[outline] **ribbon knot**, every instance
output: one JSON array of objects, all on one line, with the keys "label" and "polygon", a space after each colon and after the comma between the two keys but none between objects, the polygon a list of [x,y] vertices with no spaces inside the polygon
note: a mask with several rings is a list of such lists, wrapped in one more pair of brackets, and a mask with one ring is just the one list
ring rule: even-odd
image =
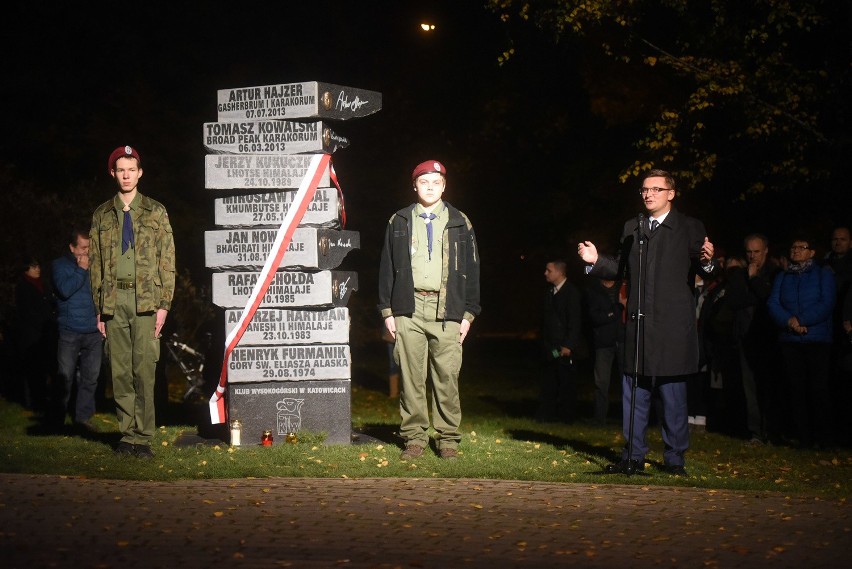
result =
[{"label": "ribbon knot", "polygon": [[433,247],[433,229],[432,220],[438,217],[433,213],[422,213],[418,215],[426,221],[427,239],[427,248],[430,261]]}]

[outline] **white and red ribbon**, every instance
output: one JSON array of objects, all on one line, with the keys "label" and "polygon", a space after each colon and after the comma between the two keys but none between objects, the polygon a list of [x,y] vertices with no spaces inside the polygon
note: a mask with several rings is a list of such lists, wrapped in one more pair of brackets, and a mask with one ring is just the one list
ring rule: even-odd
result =
[{"label": "white and red ribbon", "polygon": [[292,238],[294,232],[302,220],[307,208],[314,196],[322,176],[330,162],[330,154],[319,154],[312,157],[308,170],[297,191],[292,204],[279,228],[273,245],[237,325],[226,338],[224,358],[218,386],[209,401],[211,424],[219,424],[227,422],[227,410],[224,397],[228,376],[227,370],[230,355],[239,342],[263,299],[273,279]]},{"label": "white and red ribbon", "polygon": [[338,181],[335,169],[333,164],[330,164],[330,178],[336,188],[338,192],[339,206],[339,215],[342,229],[345,229],[346,223],[346,215],[344,199],[342,190]]}]

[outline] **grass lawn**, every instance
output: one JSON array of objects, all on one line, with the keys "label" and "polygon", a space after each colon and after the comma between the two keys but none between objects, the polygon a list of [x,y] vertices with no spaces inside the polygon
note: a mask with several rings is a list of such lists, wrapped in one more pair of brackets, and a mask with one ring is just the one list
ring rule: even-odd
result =
[{"label": "grass lawn", "polygon": [[[387,397],[385,350],[379,340],[353,345],[352,426],[362,442],[351,445],[324,445],[321,434],[300,433],[298,444],[232,447],[222,441],[226,431],[206,425],[206,407],[202,400],[190,405],[180,403],[183,378],[171,371],[169,405],[159,410],[162,420],[154,441],[155,460],[116,457],[111,450],[119,435],[109,399],[94,419],[96,432],[77,433],[69,427],[60,432],[45,428],[38,416],[0,398],[0,472],[37,473],[123,479],[164,480],[257,477],[439,477],[680,486],[809,494],[842,499],[849,495],[852,461],[852,449],[800,450],[781,445],[751,446],[747,441],[712,432],[692,435],[687,458],[688,477],[673,477],[660,471],[663,447],[658,426],[648,430],[651,449],[646,461],[646,475],[601,475],[602,466],[619,457],[622,441],[619,414],[620,401],[613,397],[609,424],[605,427],[594,426],[586,419],[591,415],[592,389],[590,362],[581,364],[579,410],[581,419],[572,425],[542,424],[531,421],[537,398],[537,368],[534,348],[530,342],[472,337],[467,344],[461,382],[464,436],[460,461],[443,461],[430,452],[415,461],[399,461],[398,402]],[[206,439],[202,444],[180,444],[188,439],[199,440]]]}]

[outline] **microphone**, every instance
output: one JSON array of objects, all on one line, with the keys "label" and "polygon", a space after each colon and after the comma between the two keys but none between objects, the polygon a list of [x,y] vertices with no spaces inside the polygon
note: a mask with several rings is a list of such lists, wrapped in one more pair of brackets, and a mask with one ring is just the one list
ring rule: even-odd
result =
[{"label": "microphone", "polygon": [[645,217],[643,213],[639,213],[637,217],[637,231],[640,237],[647,241],[648,236],[646,232],[646,228],[644,224],[645,220]]}]

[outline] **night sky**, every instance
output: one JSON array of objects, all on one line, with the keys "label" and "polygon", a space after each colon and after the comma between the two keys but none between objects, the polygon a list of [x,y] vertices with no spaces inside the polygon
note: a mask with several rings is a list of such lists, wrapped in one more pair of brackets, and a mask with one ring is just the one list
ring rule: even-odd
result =
[{"label": "night sky", "polygon": [[[569,43],[554,47],[543,38],[530,37],[512,65],[498,67],[497,58],[508,44],[503,26],[477,1],[332,1],[324,2],[151,2],[95,8],[93,3],[19,4],[5,10],[0,30],[5,84],[0,95],[6,126],[0,153],[0,166],[18,179],[74,201],[74,189],[82,180],[101,189],[101,194],[78,206],[90,211],[114,192],[105,161],[112,148],[129,143],[141,152],[146,172],[139,189],[168,206],[178,241],[179,265],[191,268],[201,282],[210,278],[203,266],[203,231],[213,229],[212,200],[224,193],[203,189],[202,123],[215,121],[217,89],[306,81],[321,81],[382,92],[384,110],[370,117],[330,124],[334,130],[350,140],[350,147],[336,152],[333,158],[346,200],[348,229],[362,232],[362,250],[351,255],[342,266],[360,272],[359,302],[372,307],[382,230],[390,213],[415,199],[408,179],[413,165],[429,157],[443,161],[450,173],[445,198],[471,216],[483,254],[483,330],[502,331],[535,328],[544,261],[562,255],[578,270],[574,244],[583,237],[611,244],[625,219],[639,210],[639,200],[616,181],[620,169],[630,162],[639,124],[597,117],[590,111],[589,88],[629,94],[620,110],[628,115],[645,103],[647,91],[633,88],[640,79],[606,72],[602,63]],[[707,221],[708,231],[736,246],[740,229],[727,222],[745,216],[726,205],[710,207],[708,196],[683,200],[682,209]],[[63,243],[65,228],[44,228],[44,241]],[[435,31],[427,35],[418,29],[424,18],[435,23]],[[556,110],[570,109],[558,125],[549,121]],[[756,229],[768,231],[777,220],[761,220]]]}]

